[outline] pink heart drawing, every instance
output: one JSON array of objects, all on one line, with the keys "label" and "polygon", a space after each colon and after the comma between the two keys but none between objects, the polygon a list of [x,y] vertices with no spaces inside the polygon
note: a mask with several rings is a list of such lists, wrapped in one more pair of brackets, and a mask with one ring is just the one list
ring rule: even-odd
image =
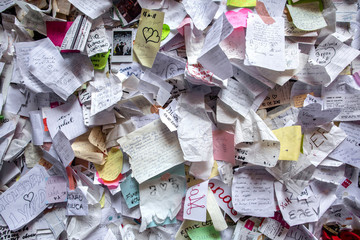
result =
[{"label": "pink heart drawing", "polygon": [[146,41],[146,43],[151,42],[158,43],[160,40],[159,32],[158,31],[153,29],[153,28],[144,27],[142,31],[144,37]]}]

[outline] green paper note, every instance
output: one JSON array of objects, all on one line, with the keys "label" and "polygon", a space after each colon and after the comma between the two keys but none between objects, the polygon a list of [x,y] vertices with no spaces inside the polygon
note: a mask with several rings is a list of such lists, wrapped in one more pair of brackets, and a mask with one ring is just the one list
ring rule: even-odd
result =
[{"label": "green paper note", "polygon": [[110,52],[110,49],[107,53],[103,53],[97,54],[93,56],[90,58],[92,63],[94,67],[94,69],[101,70],[105,68]]},{"label": "green paper note", "polygon": [[191,240],[221,240],[220,233],[217,231],[215,229],[213,225],[208,226],[192,229],[187,232]]},{"label": "green paper note", "polygon": [[167,24],[163,24],[163,26],[161,40],[163,40],[168,36],[170,32],[170,28]]},{"label": "green paper note", "polygon": [[256,5],[256,0],[227,0],[227,6],[238,7],[255,7]]}]

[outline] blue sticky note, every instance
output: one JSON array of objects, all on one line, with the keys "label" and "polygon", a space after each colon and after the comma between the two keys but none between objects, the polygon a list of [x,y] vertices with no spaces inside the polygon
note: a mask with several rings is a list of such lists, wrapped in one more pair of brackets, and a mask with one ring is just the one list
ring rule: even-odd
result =
[{"label": "blue sticky note", "polygon": [[139,191],[139,185],[137,181],[134,178],[128,177],[121,183],[120,182],[121,191],[124,198],[129,209],[138,205],[139,205],[140,200]]}]

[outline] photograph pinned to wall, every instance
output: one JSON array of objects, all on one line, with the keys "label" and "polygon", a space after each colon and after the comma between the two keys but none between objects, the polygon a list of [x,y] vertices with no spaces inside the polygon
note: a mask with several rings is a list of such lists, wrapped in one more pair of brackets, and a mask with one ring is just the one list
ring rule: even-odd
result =
[{"label": "photograph pinned to wall", "polygon": [[123,26],[127,25],[130,23],[140,15],[142,9],[140,5],[137,0],[117,0],[113,1],[114,8],[113,9],[113,18],[117,18],[123,22]]},{"label": "photograph pinned to wall", "polygon": [[117,30],[113,30],[113,36],[112,55],[111,62],[132,62],[133,58],[132,53],[133,55],[133,33],[132,29],[115,29]]}]

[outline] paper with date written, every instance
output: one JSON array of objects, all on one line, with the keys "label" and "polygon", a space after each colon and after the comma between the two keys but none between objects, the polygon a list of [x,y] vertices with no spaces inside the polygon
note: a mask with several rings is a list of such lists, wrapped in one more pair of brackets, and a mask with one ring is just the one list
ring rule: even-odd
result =
[{"label": "paper with date written", "polygon": [[42,42],[37,45],[37,47],[33,48],[29,55],[29,68],[31,73],[37,77],[40,81],[51,89],[60,97],[64,100],[67,100],[70,95],[79,87],[84,83],[80,81],[69,68],[69,66],[65,61],[55,46],[48,37],[47,40]]},{"label": "paper with date written", "polygon": [[5,192],[0,196],[0,211],[1,215],[12,231],[17,230],[22,227],[40,214],[47,207],[46,202],[46,178],[49,176],[45,168],[39,165],[36,165],[18,181],[13,185]]}]

